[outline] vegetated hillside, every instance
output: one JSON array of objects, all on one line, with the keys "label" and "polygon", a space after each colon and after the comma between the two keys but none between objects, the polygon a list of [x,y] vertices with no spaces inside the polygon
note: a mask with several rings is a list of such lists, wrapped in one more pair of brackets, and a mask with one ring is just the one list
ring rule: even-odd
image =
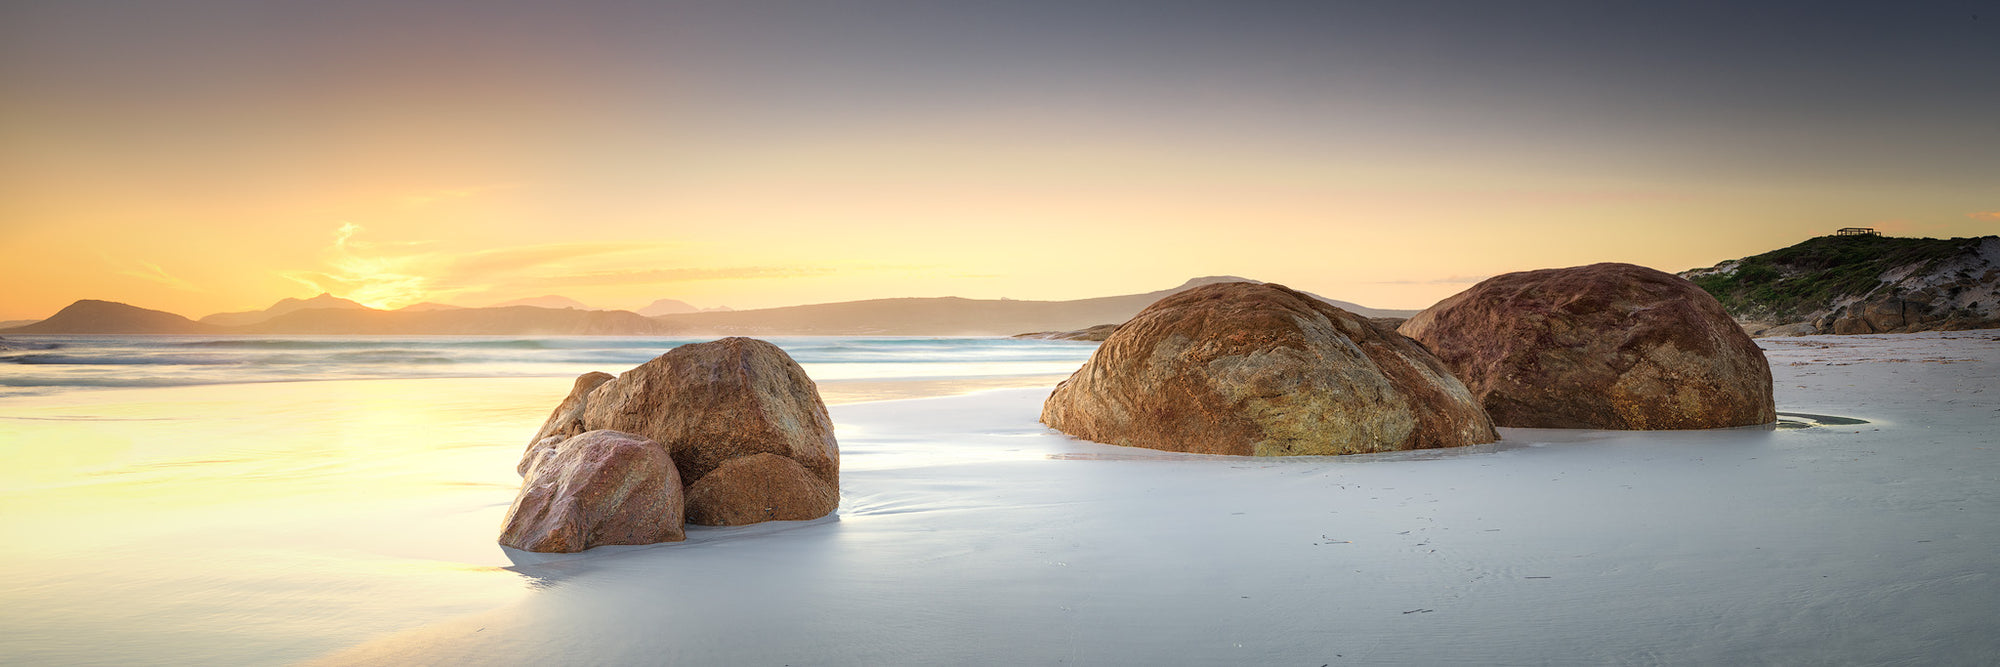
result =
[{"label": "vegetated hillside", "polygon": [[1680,273],[1716,297],[1752,334],[1779,335],[1877,333],[2000,327],[2000,237],[1938,239],[1871,236],[1828,236],[1814,238],[1790,247]]},{"label": "vegetated hillside", "polygon": [[[1224,282],[1258,282],[1231,276],[1195,278],[1175,288],[1147,293],[1065,301],[1036,301],[973,299],[950,297],[882,299],[742,311],[689,313],[654,317],[674,333],[686,335],[921,335],[1008,336],[1020,333],[1081,330],[1098,325],[1122,323],[1160,298],[1202,285]],[[1316,297],[1364,317],[1406,317],[1416,312],[1377,309]]]}]

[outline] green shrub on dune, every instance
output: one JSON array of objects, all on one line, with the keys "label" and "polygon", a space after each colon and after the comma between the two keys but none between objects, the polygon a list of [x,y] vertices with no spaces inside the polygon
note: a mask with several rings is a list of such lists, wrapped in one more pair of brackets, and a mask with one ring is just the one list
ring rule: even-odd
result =
[{"label": "green shrub on dune", "polygon": [[1921,264],[1912,275],[1929,274],[1937,264],[1966,252],[1979,239],[1932,239],[1859,235],[1817,237],[1793,246],[1745,258],[1713,268],[1690,271],[1682,274],[1716,297],[1734,317],[1741,319],[1781,322],[1805,321],[1843,300],[1864,297],[1885,283],[1884,275],[1898,268]]}]

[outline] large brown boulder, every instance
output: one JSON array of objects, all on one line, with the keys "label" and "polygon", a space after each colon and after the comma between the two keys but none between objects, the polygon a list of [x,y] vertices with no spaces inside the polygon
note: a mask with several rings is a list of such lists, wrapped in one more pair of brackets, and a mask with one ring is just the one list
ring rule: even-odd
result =
[{"label": "large brown boulder", "polygon": [[1648,268],[1616,262],[1497,275],[1435,305],[1405,322],[1399,331],[1427,345],[1473,391],[1497,425],[1514,427],[1624,429],[1696,429],[1765,424],[1775,421],[1771,373],[1762,352],[1713,297],[1688,280]]},{"label": "large brown boulder", "polygon": [[1281,285],[1240,282],[1205,285],[1160,300],[1117,329],[1073,376],[1059,385],[1046,401],[1041,421],[1064,433],[1103,443],[1196,453],[1240,455],[1326,455],[1460,446],[1495,441],[1498,434],[1465,387],[1419,344],[1363,318]]},{"label": "large brown boulder", "polygon": [[530,449],[517,466],[517,472],[525,475],[530,464],[536,457],[536,451],[552,448],[555,443],[588,430],[583,425],[583,409],[587,403],[589,393],[603,383],[615,379],[612,375],[600,372],[590,372],[580,376],[575,380],[572,389],[530,441]]},{"label": "large brown boulder", "polygon": [[536,552],[575,552],[601,545],[634,545],[685,540],[683,493],[678,473],[664,447],[641,436],[599,429],[561,440],[529,460],[522,488],[505,518],[500,544]]},{"label": "large brown boulder", "polygon": [[727,484],[762,485],[776,474],[732,474],[704,484],[705,493],[689,495],[689,522],[710,525],[736,525],[774,519],[808,519],[826,515],[838,507],[839,455],[831,421],[813,383],[801,367],[775,344],[739,337],[681,346],[610,380],[581,376],[575,388],[591,387],[584,394],[572,393],[545,423],[524,458],[533,458],[549,439],[587,430],[610,429],[642,435],[664,445],[691,491],[731,461],[764,453],[788,460],[802,470],[810,483],[788,483],[767,489],[739,490],[718,489]]},{"label": "large brown boulder", "polygon": [[728,460],[686,488],[690,508],[688,522],[704,525],[742,525],[775,520],[810,520],[824,515],[838,504],[838,489],[821,481],[793,459],[767,453],[759,453]]}]

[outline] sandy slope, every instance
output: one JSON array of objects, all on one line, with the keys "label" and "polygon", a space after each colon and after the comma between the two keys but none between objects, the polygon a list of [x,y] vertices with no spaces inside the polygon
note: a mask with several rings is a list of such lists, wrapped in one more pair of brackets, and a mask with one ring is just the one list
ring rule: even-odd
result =
[{"label": "sandy slope", "polygon": [[2000,648],[2000,363],[2000,331],[1768,340],[1781,411],[1859,417],[1872,423],[1837,427],[1638,433],[1503,430],[1503,444],[1445,452],[1272,460],[1174,455],[1081,443],[1047,431],[1034,421],[1044,390],[1005,390],[960,397],[836,406],[844,459],[844,503],[838,517],[814,522],[693,531],[687,544],[608,548],[562,557],[525,556],[514,569],[539,581],[539,590],[499,609],[391,636],[330,657],[329,663],[620,664],[1233,664],[1982,663]]}]

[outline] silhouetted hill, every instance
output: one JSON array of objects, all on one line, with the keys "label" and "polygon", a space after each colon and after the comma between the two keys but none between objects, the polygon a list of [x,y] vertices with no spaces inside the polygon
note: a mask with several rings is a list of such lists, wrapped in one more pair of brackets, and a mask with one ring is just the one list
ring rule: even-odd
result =
[{"label": "silhouetted hill", "polygon": [[232,329],[229,333],[359,335],[646,335],[667,333],[666,326],[628,311],[554,309],[529,306],[415,311],[394,311],[317,309],[297,311],[254,325]]},{"label": "silhouetted hill", "polygon": [[284,298],[265,310],[213,314],[199,319],[201,323],[227,327],[251,325],[299,310],[324,309],[367,310],[368,307],[350,300],[333,296],[327,292],[308,299]]},{"label": "silhouetted hill", "polygon": [[434,335],[648,335],[668,333],[662,324],[628,311],[599,311],[518,306],[499,308],[378,311],[364,307],[300,308],[251,325],[224,327],[191,321],[178,315],[106,301],[81,300],[41,322],[0,331],[21,334],[217,334]]},{"label": "silhouetted hill", "polygon": [[[1097,325],[1122,323],[1160,298],[1202,285],[1224,282],[1259,282],[1230,276],[1196,278],[1175,288],[1147,293],[1065,301],[982,300],[953,297],[883,299],[728,312],[704,312],[654,317],[677,335],[940,335],[1007,336],[1025,332],[1082,330]],[[1316,296],[1336,306],[1367,317],[1406,317],[1416,312],[1373,309]]]},{"label": "silhouetted hill", "polygon": [[459,310],[465,307],[446,304],[430,302],[415,303],[395,310],[401,312],[418,312],[440,310]]},{"label": "silhouetted hill", "polygon": [[[105,333],[396,335],[952,335],[997,336],[1032,331],[1068,331],[1123,322],[1159,298],[1208,283],[1245,281],[1234,277],[1197,278],[1175,288],[1148,293],[1066,301],[975,300],[954,297],[883,299],[744,311],[703,311],[648,318],[629,311],[519,306],[481,308],[413,307],[391,311],[376,310],[327,295],[305,300],[285,299],[264,312],[219,314],[223,316],[261,315],[276,310],[288,310],[250,324],[224,327],[190,321],[174,314],[103,301],[83,300],[36,324],[0,331],[4,333]],[[1407,316],[1413,312],[1372,309],[1345,302],[1326,301],[1366,317]]]},{"label": "silhouetted hill", "polygon": [[30,325],[1,330],[0,333],[33,334],[207,334],[224,332],[221,328],[195,322],[176,314],[146,309],[115,302],[85,299],[77,301],[48,318]]},{"label": "silhouetted hill", "polygon": [[666,315],[700,312],[698,308],[685,302],[673,299],[659,299],[637,311],[640,315],[650,317]]},{"label": "silhouetted hill", "polygon": [[527,306],[554,309],[574,308],[580,310],[593,310],[594,308],[574,299],[557,295],[546,295],[535,297],[518,299],[493,305],[489,308],[501,308],[517,306]]}]

